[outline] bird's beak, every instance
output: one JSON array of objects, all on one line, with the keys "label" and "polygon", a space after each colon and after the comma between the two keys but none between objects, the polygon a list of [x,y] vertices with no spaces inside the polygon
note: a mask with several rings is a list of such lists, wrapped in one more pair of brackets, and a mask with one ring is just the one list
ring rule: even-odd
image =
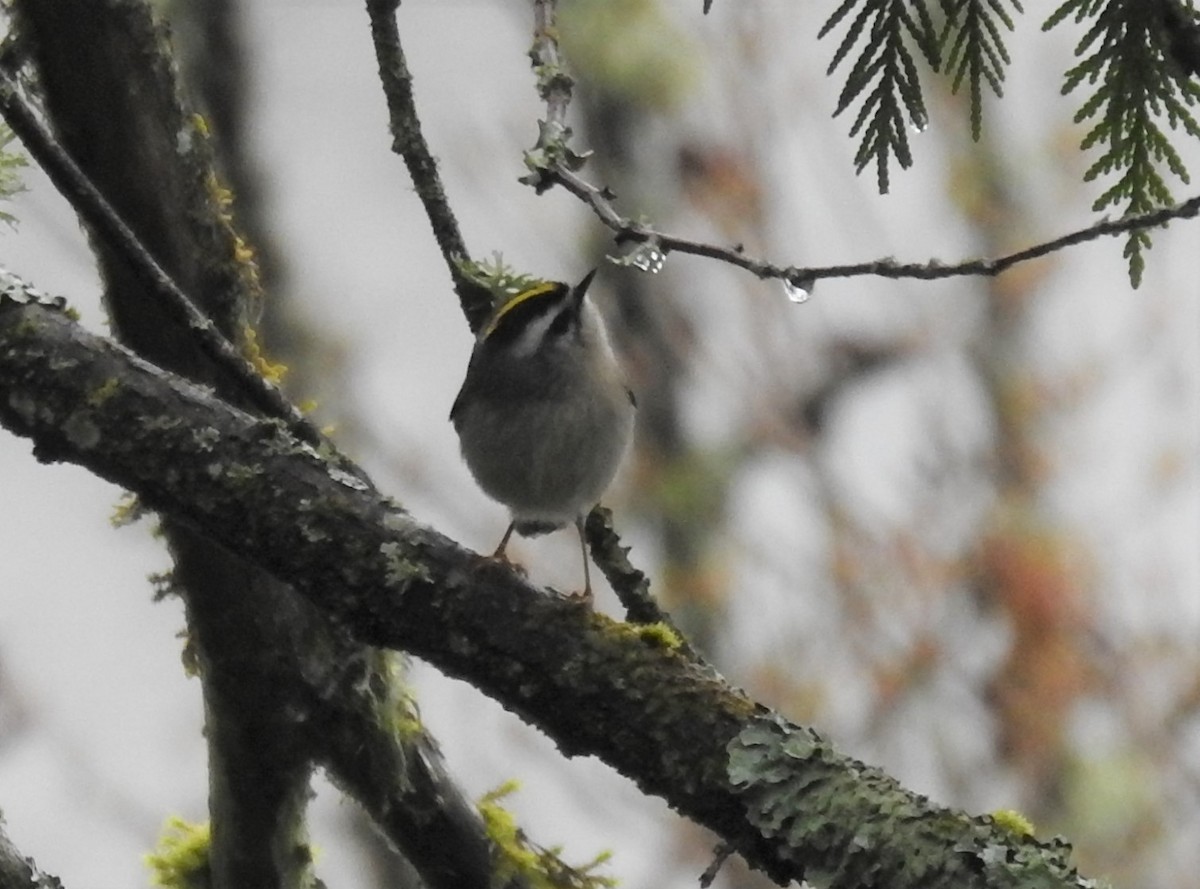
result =
[{"label": "bird's beak", "polygon": [[577,303],[581,304],[583,298],[598,270],[599,269],[592,269],[573,290],[573,295],[575,296]]}]

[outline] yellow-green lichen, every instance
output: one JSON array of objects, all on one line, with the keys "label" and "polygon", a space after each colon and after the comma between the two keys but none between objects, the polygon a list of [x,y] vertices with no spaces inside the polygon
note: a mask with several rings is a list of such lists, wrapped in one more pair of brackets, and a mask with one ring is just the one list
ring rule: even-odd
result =
[{"label": "yellow-green lichen", "polygon": [[405,679],[405,662],[402,656],[394,652],[381,651],[377,669],[384,683],[383,692],[379,701],[379,711],[382,719],[402,741],[420,735],[424,730],[416,700],[411,688]]},{"label": "yellow-green lichen", "polygon": [[[270,382],[277,385],[283,380],[289,370],[285,364],[270,361],[265,355],[258,341],[257,330],[247,325],[242,332],[242,350],[245,356],[252,364],[260,375]],[[238,243],[243,245],[239,237]],[[250,258],[254,256],[251,251]]]},{"label": "yellow-green lichen", "polygon": [[135,523],[149,512],[135,493],[127,491],[122,494],[113,508],[109,523],[115,528],[126,527]]},{"label": "yellow-green lichen", "polygon": [[151,872],[150,885],[177,889],[207,889],[209,882],[209,851],[211,844],[211,832],[209,823],[191,823],[177,816],[171,816],[167,821],[155,850],[144,857],[144,861]]},{"label": "yellow-green lichen", "polygon": [[499,800],[514,793],[519,787],[519,782],[510,779],[483,796],[476,805],[484,822],[486,832],[493,844],[495,864],[492,880],[493,885],[506,885],[519,875],[525,875],[530,886],[540,886],[546,884],[546,875],[538,866],[538,854],[525,842],[523,834],[511,813],[499,804]]},{"label": "yellow-green lichen", "polygon": [[1032,822],[1019,812],[1009,809],[1000,809],[991,813],[991,817],[996,825],[1012,834],[1019,836],[1032,836],[1035,830]]},{"label": "yellow-green lichen", "polygon": [[506,886],[517,878],[531,889],[601,889],[618,885],[614,878],[593,873],[610,859],[611,853],[603,852],[584,865],[569,866],[559,858],[561,848],[544,848],[528,840],[511,813],[499,804],[499,800],[514,793],[520,786],[516,780],[509,780],[483,796],[476,805],[484,822],[486,832],[493,845],[493,870],[491,882],[493,886]]},{"label": "yellow-green lichen", "polygon": [[653,623],[634,625],[636,635],[648,644],[654,647],[670,650],[678,650],[682,644],[682,640],[674,628],[662,621]]},{"label": "yellow-green lichen", "polygon": [[[28,165],[27,159],[19,149],[11,147],[15,140],[15,135],[5,124],[0,124],[0,200],[6,201],[26,190],[19,171]],[[0,221],[15,227],[17,219],[11,214],[0,210]]]},{"label": "yellow-green lichen", "polygon": [[424,727],[417,712],[412,709],[408,709],[397,705],[393,710],[391,716],[391,726],[397,737],[403,741],[414,738],[423,733]]},{"label": "yellow-green lichen", "polygon": [[114,377],[108,379],[90,393],[87,398],[89,405],[96,407],[102,406],[118,392],[120,387],[119,381]]},{"label": "yellow-green lichen", "polygon": [[631,623],[615,621],[597,613],[597,617],[609,632],[639,641],[653,648],[672,651],[680,649],[683,643],[681,638],[673,627],[662,621],[645,624]]},{"label": "yellow-green lichen", "polygon": [[197,112],[192,115],[192,124],[195,131],[204,138],[210,137],[210,129],[205,117]]},{"label": "yellow-green lichen", "polygon": [[231,210],[233,202],[233,193],[227,186],[222,183],[214,173],[210,173],[207,179],[206,184],[209,196],[217,208],[219,218],[223,223],[232,224]]},{"label": "yellow-green lichen", "polygon": [[234,258],[238,263],[249,265],[255,263],[255,251],[244,239],[240,234],[234,234]]}]

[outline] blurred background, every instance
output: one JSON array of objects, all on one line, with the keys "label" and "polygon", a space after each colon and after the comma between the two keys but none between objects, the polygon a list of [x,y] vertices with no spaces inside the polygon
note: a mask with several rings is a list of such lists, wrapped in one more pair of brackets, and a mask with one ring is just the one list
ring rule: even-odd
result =
[{"label": "blurred background", "polygon": [[[672,254],[657,276],[604,262],[610,234],[561,189],[540,196],[517,182],[543,112],[529,66],[531,5],[490,0],[406,0],[399,17],[427,136],[471,251],[546,277],[574,280],[601,264],[597,288],[640,403],[637,446],[606,500],[657,597],[734,684],[941,803],[979,812],[1015,807],[1035,822],[1039,836],[1068,835],[1084,873],[1141,889],[1176,886],[1200,869],[1200,490],[1196,471],[1200,429],[1200,233],[1194,221],[1156,232],[1142,288],[1130,289],[1119,238],[1093,242],[1017,268],[997,280],[824,280],[799,304],[781,287],[712,261]],[[830,119],[845,75],[825,76],[839,36],[817,43],[816,33],[835,4],[718,0],[705,18],[699,0],[572,0],[561,11],[564,51],[581,84],[571,111],[577,147],[596,151],[584,174],[615,189],[621,211],[667,230],[795,265],[997,255],[1089,224],[1100,184],[1083,185],[1076,97],[1059,94],[1079,31],[1039,29],[1056,3],[1030,0],[1007,44],[1014,59],[1004,102],[986,101],[983,140],[971,142],[964,99],[927,77],[928,128],[911,136],[916,163],[880,198],[872,170],[855,176],[849,115]],[[290,394],[312,400],[344,448],[417,517],[484,553],[494,547],[508,520],[471,482],[447,417],[472,344],[429,227],[390,141],[363,4],[328,0],[169,3],[186,75],[210,112],[243,229],[258,246],[270,299],[262,332],[269,352],[290,366]],[[118,530],[109,524],[121,491],[72,466],[39,466],[27,441],[0,431],[0,802],[12,841],[71,888],[145,885],[143,862],[167,815],[207,818],[200,687],[183,672],[180,602],[153,602],[149,576],[170,567],[150,521]],[[595,760],[565,761],[550,742],[470,687],[413,663],[420,708],[462,784],[477,796],[515,777],[523,789],[506,800],[532,838],[577,863],[612,849],[609,872],[628,887],[693,887],[716,842]],[[0,232],[0,261],[43,290],[68,296],[91,329],[105,330],[90,252],[70,209],[32,169],[11,230]],[[337,888],[393,885],[394,868],[355,808],[318,778],[314,831],[320,875]],[[575,538],[566,532],[513,547],[534,581],[569,590],[578,572]],[[718,886],[765,885],[731,860]],[[1177,138],[1183,159],[1200,172],[1200,146]],[[620,614],[607,589],[597,607]]]}]

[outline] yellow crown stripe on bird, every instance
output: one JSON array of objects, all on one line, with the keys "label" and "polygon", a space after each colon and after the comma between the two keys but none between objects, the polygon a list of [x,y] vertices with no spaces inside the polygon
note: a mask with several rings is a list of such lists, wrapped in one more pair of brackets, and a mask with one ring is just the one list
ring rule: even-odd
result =
[{"label": "yellow crown stripe on bird", "polygon": [[551,293],[558,289],[561,285],[555,282],[542,282],[522,291],[502,305],[496,312],[484,329],[482,336],[484,340],[493,333],[503,318],[515,308],[531,299]]}]

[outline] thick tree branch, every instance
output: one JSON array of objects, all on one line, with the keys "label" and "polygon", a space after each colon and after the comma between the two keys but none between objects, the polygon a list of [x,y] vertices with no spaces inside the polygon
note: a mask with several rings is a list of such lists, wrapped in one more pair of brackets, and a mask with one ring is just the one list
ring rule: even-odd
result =
[{"label": "thick tree branch", "polygon": [[545,595],[504,566],[482,559],[417,521],[367,483],[287,434],[280,423],[251,416],[216,399],[211,393],[147,364],[116,344],[88,333],[55,308],[3,300],[0,306],[0,423],[32,440],[41,460],[70,460],[137,492],[148,505],[196,528],[222,546],[276,574],[362,643],[412,651],[449,674],[469,681],[553,738],[566,755],[595,755],[708,828],[780,882],[818,874],[831,889],[973,887],[1080,887],[1088,885],[1068,863],[1062,843],[1042,844],[983,819],[934,807],[878,771],[842,755],[813,732],[789,725],[672,647],[661,635],[614,622],[568,599]]},{"label": "thick tree branch", "polygon": [[[143,0],[15,0],[14,11],[56,143],[30,125],[52,175],[58,176],[87,226],[104,285],[104,304],[116,335],[142,357],[213,388],[227,401],[269,416],[296,417],[293,407],[262,405],[265,381],[246,382],[256,374],[229,344],[241,342],[259,292],[217,185],[209,143],[178,89],[166,30]],[[305,817],[311,765],[298,744],[293,716],[283,703],[295,700],[295,683],[281,665],[293,625],[283,613],[266,610],[284,594],[275,578],[165,515],[162,523],[188,613],[189,631],[201,665],[209,759],[209,808],[212,830],[207,862],[214,888],[249,885],[296,889],[315,885]],[[192,299],[175,300],[159,286],[163,285],[186,294]],[[248,636],[280,643],[242,646]],[[230,602],[244,620],[229,622]],[[83,172],[74,174],[70,165],[52,166],[64,158]],[[46,149],[62,145],[59,158]]]},{"label": "thick tree branch", "polygon": [[[210,757],[211,867],[214,885],[305,885],[311,881],[304,827],[310,770],[316,762],[363,804],[395,847],[408,857],[431,889],[494,886],[490,840],[476,811],[444,772],[434,743],[414,716],[405,717],[390,696],[398,680],[379,653],[351,640],[275,579],[165,515],[164,529],[176,563],[175,578],[187,606],[190,637],[202,668]],[[220,356],[241,333],[258,291],[220,195],[202,128],[180,100],[165,36],[144,3],[119,0],[20,4],[22,35],[38,72],[57,137],[52,137],[13,91],[6,107],[27,124],[23,134],[90,226],[106,285],[106,303],[119,335],[143,356],[211,386],[221,398],[253,411],[283,418],[292,432],[315,443],[320,436],[289,404],[255,397],[257,390],[281,398],[236,354]],[[180,286],[196,300],[179,297]]]},{"label": "thick tree branch", "polygon": [[615,233],[616,244],[632,242],[653,245],[663,254],[677,252],[718,260],[746,270],[762,279],[777,279],[807,291],[820,279],[872,276],[893,279],[933,280],[965,276],[995,277],[1015,266],[1088,241],[1164,226],[1175,220],[1200,216],[1200,194],[1175,205],[1114,220],[1106,220],[995,258],[980,257],[948,263],[934,258],[923,262],[899,262],[891,258],[858,263],[821,266],[782,265],[746,255],[741,245],[722,246],[671,234],[621,214],[609,189],[592,184],[577,173],[586,156],[573,151],[568,144],[572,132],[565,122],[574,82],[565,71],[557,45],[556,0],[534,0],[535,36],[531,56],[538,80],[538,90],[547,107],[547,115],[541,126],[538,143],[525,156],[532,173],[523,179],[541,192],[557,184],[588,205],[599,220]]}]

